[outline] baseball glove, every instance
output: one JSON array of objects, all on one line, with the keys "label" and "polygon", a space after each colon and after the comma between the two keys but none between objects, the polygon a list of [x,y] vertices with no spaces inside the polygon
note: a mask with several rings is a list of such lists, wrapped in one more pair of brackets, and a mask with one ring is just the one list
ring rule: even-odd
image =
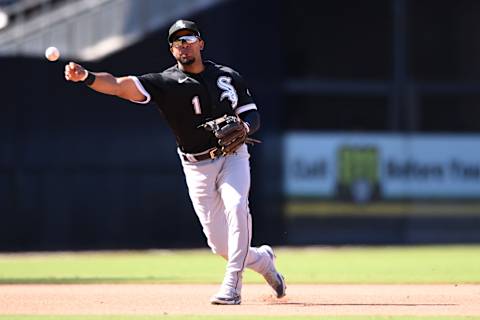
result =
[{"label": "baseball glove", "polygon": [[233,118],[237,120],[230,121],[227,123],[214,133],[217,139],[222,151],[223,155],[233,154],[240,146],[244,144],[247,138],[248,131],[243,121],[237,118]]},{"label": "baseball glove", "polygon": [[213,132],[218,141],[222,155],[226,155],[233,154],[239,147],[245,143],[257,143],[261,141],[259,141],[248,137],[248,130],[245,124],[239,117],[233,116],[228,116],[226,115],[222,117],[208,122],[202,125],[206,129]]}]

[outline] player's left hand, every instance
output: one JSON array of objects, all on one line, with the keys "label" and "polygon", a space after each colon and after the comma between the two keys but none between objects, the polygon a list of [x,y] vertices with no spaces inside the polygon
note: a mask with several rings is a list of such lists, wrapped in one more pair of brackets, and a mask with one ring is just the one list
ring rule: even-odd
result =
[{"label": "player's left hand", "polygon": [[214,132],[216,137],[218,138],[218,142],[224,155],[233,154],[239,147],[245,143],[248,135],[248,127],[241,119],[237,118],[237,121],[230,122],[221,127],[220,129]]}]

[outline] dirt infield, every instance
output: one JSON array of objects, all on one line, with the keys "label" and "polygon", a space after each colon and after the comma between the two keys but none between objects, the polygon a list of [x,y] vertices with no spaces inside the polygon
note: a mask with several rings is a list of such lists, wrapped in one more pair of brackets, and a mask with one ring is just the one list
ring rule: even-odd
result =
[{"label": "dirt infield", "polygon": [[0,315],[21,314],[44,315],[159,315],[174,314],[207,315],[389,315],[480,315],[480,285],[289,285],[286,297],[278,300],[274,298],[266,285],[244,285],[243,300],[241,306],[213,306],[208,303],[209,296],[219,288],[215,285],[151,285],[121,284],[87,285],[0,285]]}]

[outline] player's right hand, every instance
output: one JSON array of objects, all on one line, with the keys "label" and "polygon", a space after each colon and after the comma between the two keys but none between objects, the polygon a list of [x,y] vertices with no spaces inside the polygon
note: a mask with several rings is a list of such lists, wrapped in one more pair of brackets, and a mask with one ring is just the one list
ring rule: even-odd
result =
[{"label": "player's right hand", "polygon": [[65,72],[64,72],[66,80],[75,82],[82,81],[86,78],[87,74],[87,72],[85,68],[78,64],[73,62],[69,62],[65,67]]}]

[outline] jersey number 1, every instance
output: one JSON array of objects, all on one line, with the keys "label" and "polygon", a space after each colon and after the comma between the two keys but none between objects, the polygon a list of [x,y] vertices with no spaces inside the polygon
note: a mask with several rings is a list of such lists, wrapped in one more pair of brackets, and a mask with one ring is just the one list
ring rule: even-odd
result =
[{"label": "jersey number 1", "polygon": [[196,97],[193,97],[192,102],[195,114],[199,115],[199,114],[203,113],[201,111],[200,101],[198,96],[194,96]]}]

